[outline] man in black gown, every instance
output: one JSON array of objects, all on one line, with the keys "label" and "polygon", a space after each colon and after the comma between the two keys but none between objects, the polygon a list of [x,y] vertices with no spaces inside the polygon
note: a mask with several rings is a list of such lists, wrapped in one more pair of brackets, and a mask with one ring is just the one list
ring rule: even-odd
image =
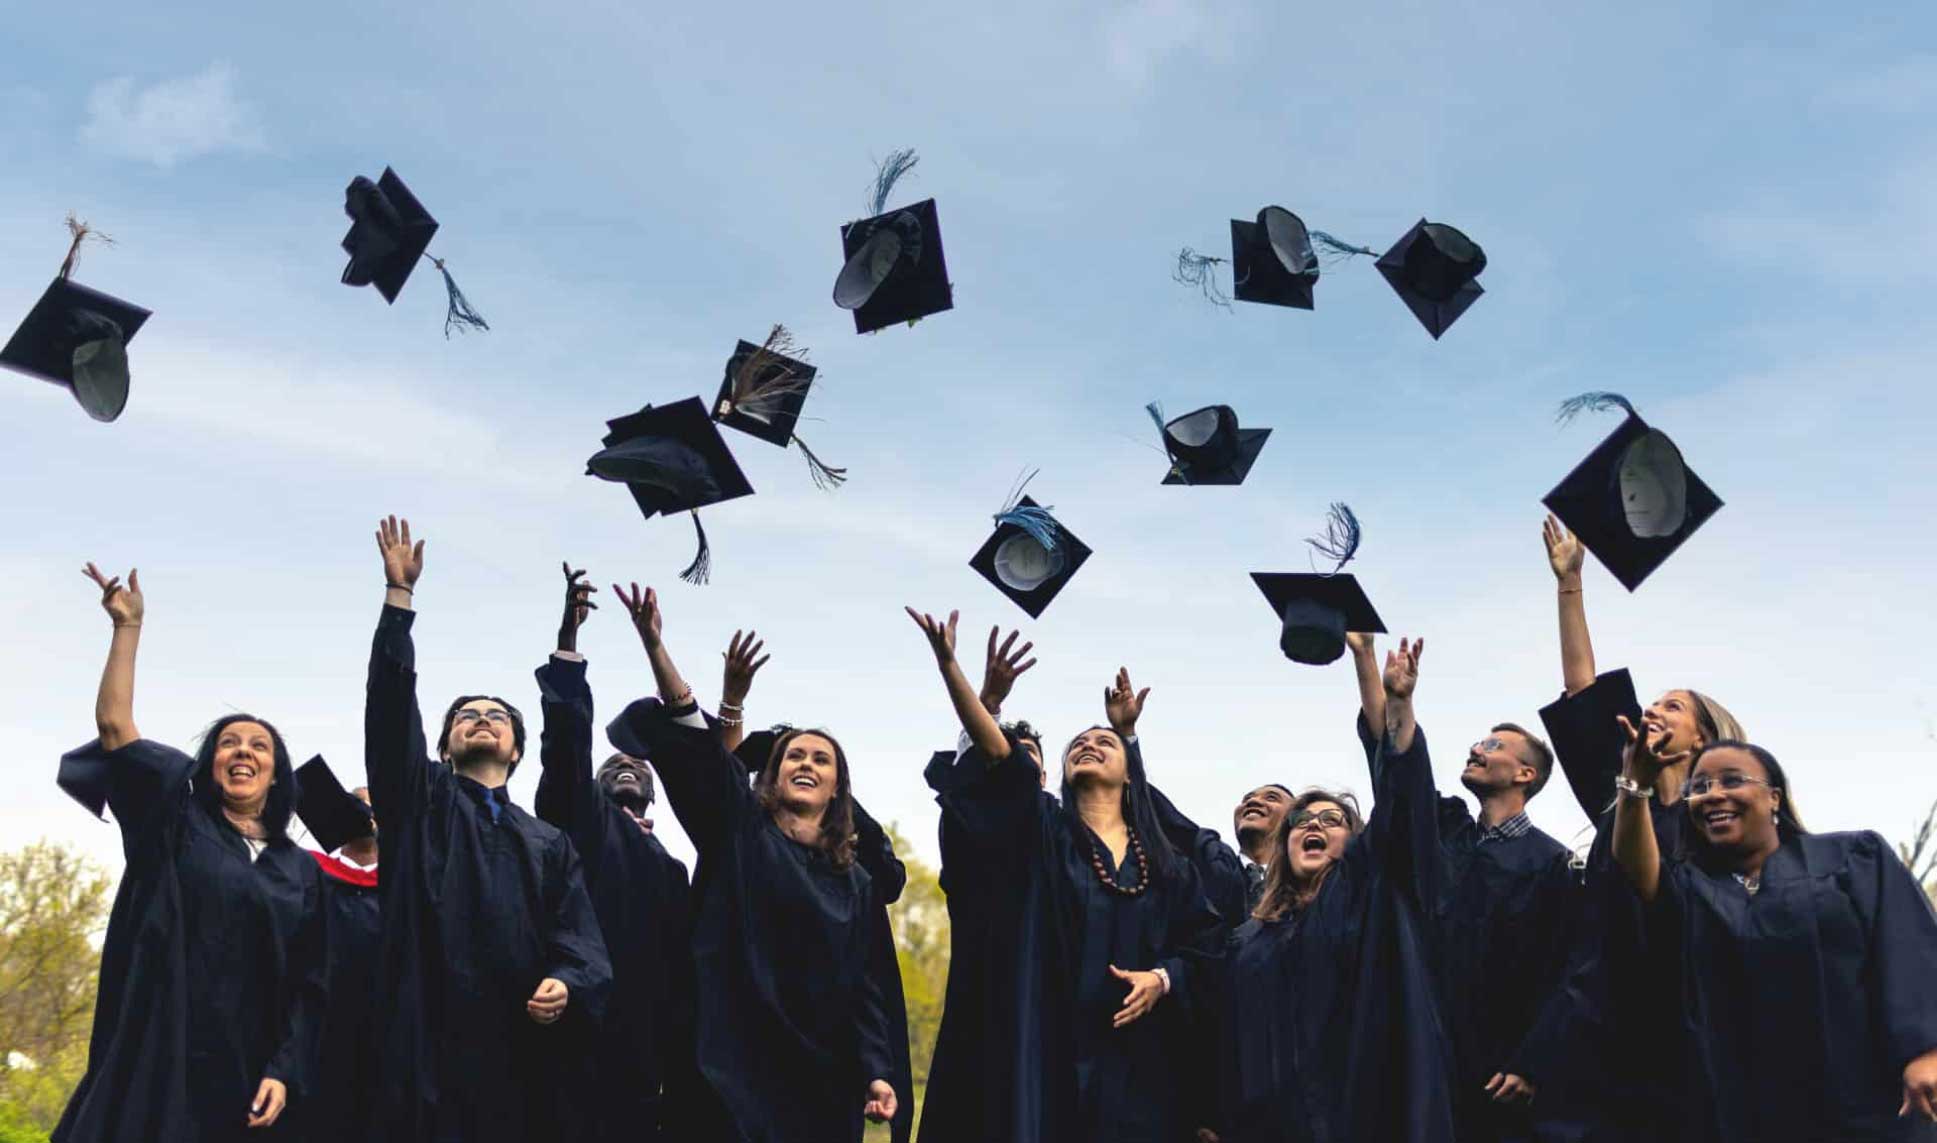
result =
[{"label": "man in black gown", "polygon": [[1270,782],[1246,793],[1233,811],[1233,824],[1238,850],[1242,857],[1242,872],[1245,879],[1245,906],[1244,915],[1228,919],[1231,925],[1241,924],[1262,897],[1264,877],[1270,863],[1273,840],[1294,796],[1288,787]]},{"label": "man in black gown", "polygon": [[448,710],[438,744],[443,765],[429,757],[415,691],[412,596],[422,567],[423,543],[411,543],[408,522],[384,520],[377,535],[386,574],[386,601],[373,643],[367,690],[365,756],[381,844],[382,976],[379,999],[383,1083],[376,1137],[401,1143],[519,1143],[556,1138],[563,1082],[584,1061],[565,1058],[570,1022],[598,1022],[612,973],[575,850],[566,835],[510,803],[504,784],[523,753],[523,727],[516,710],[497,698],[463,697]]},{"label": "man in black gown", "polygon": [[583,1078],[589,1139],[639,1141],[685,1138],[667,1089],[678,1062],[691,1054],[691,991],[679,985],[689,974],[688,874],[685,866],[670,855],[651,832],[645,815],[653,799],[653,778],[644,761],[617,753],[593,772],[594,712],[585,659],[576,652],[576,633],[593,604],[586,598],[595,588],[566,567],[567,596],[555,654],[536,672],[542,700],[541,772],[535,804],[539,817],[567,833],[582,858],[585,879],[612,964],[612,992],[592,1050],[594,1060]]}]

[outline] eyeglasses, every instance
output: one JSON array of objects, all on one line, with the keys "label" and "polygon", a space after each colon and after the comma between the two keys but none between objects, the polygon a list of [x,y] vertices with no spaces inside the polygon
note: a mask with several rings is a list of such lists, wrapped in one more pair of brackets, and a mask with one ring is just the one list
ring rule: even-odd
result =
[{"label": "eyeglasses", "polygon": [[1729,772],[1715,778],[1705,775],[1694,778],[1687,784],[1686,792],[1689,797],[1703,796],[1717,788],[1725,792],[1733,792],[1749,785],[1759,785],[1773,789],[1772,784],[1766,780],[1739,773]]},{"label": "eyeglasses", "polygon": [[1508,743],[1496,737],[1491,737],[1474,743],[1471,749],[1475,752],[1484,754],[1505,751]]},{"label": "eyeglasses", "polygon": [[1293,819],[1292,826],[1294,830],[1303,828],[1315,822],[1321,827],[1327,829],[1337,829],[1346,827],[1348,819],[1342,811],[1335,810],[1316,812],[1303,812]]},{"label": "eyeglasses", "polygon": [[497,726],[509,725],[511,721],[509,713],[501,709],[482,711],[470,709],[461,709],[453,714],[453,725],[473,725],[481,719]]}]

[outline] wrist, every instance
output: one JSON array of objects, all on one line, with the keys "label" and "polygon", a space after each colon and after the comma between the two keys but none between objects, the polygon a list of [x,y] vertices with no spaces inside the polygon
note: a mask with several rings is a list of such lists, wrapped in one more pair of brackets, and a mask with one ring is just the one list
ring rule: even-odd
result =
[{"label": "wrist", "polygon": [[1582,586],[1582,575],[1579,569],[1557,575],[1557,590],[1563,593],[1580,593]]}]

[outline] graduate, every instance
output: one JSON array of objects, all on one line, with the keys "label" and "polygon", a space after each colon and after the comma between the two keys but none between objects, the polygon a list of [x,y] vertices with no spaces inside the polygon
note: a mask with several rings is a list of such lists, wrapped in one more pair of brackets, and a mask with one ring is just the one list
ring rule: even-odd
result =
[{"label": "graduate", "polygon": [[566,564],[564,612],[554,653],[536,673],[542,702],[541,771],[535,802],[537,816],[565,833],[580,856],[584,877],[612,967],[612,990],[582,1083],[586,1139],[644,1141],[687,1138],[665,1089],[691,1048],[690,990],[681,986],[689,976],[688,872],[654,837],[645,815],[652,799],[652,776],[644,761],[618,753],[593,773],[594,715],[585,659],[577,652],[577,631],[595,605],[588,596],[597,589]]},{"label": "graduate", "polygon": [[996,905],[987,911],[988,955],[1010,961],[989,978],[1008,990],[987,995],[989,1038],[947,1062],[968,1075],[940,1075],[931,1063],[931,1085],[981,1094],[980,1107],[965,1107],[957,1137],[1040,1143],[1170,1141],[1196,1128],[1193,1097],[1174,1063],[1173,1048],[1187,1036],[1199,978],[1215,951],[1218,919],[1189,860],[1174,850],[1155,820],[1140,759],[1131,742],[1144,695],[1128,690],[1125,675],[1105,695],[1111,725],[1085,729],[1061,752],[1062,802],[1043,792],[1030,757],[985,709],[955,659],[956,614],[945,621],[908,609],[930,643],[955,711],[972,741],[941,796],[944,813],[970,852],[955,852],[951,885],[970,875],[986,880],[974,893]]},{"label": "graduate", "polygon": [[316,1093],[302,1117],[308,1135],[317,1139],[367,1139],[376,1124],[375,1098],[381,1086],[378,1014],[374,1003],[379,990],[380,898],[378,875],[379,851],[367,786],[345,791],[320,755],[296,770],[300,791],[296,812],[321,850],[309,851],[319,870],[328,923],[329,1001],[322,1020]]},{"label": "graduate", "polygon": [[560,1116],[575,1111],[557,1099],[573,1069],[585,1065],[566,1050],[577,1040],[565,1020],[596,1027],[612,975],[577,854],[566,834],[510,803],[505,784],[524,753],[525,732],[518,710],[495,696],[461,696],[448,707],[431,756],[418,706],[412,625],[414,589],[423,568],[424,544],[411,538],[408,522],[390,517],[377,530],[387,595],[372,646],[365,718],[365,756],[379,836],[382,915],[380,1010],[383,1014],[379,1138],[404,1143],[507,1143],[555,1139]]},{"label": "graduate", "polygon": [[1231,933],[1222,970],[1222,1116],[1216,1132],[1222,1143],[1304,1143],[1314,1141],[1380,1140],[1384,1143],[1450,1143],[1455,1138],[1450,1048],[1436,1004],[1426,903],[1438,900],[1441,866],[1429,753],[1411,712],[1420,650],[1403,639],[1383,671],[1385,734],[1374,770],[1376,799],[1370,822],[1364,822],[1351,795],[1310,789],[1293,800],[1275,841],[1263,899],[1251,918]]},{"label": "graduate", "polygon": [[327,997],[325,946],[327,923],[317,866],[285,832],[297,786],[287,748],[273,725],[241,712],[220,718],[205,732],[195,757],[142,737],[133,718],[135,662],[146,607],[138,576],[107,578],[90,563],[84,573],[98,585],[114,631],[96,702],[97,739],[61,757],[58,785],[97,816],[109,808],[122,835],[126,862],[105,933],[87,1067],[51,1137],[69,1143],[179,1139],[209,1142],[287,1138],[314,1084],[319,1023]]},{"label": "graduate", "polygon": [[[1675,1080],[1667,1139],[1720,1143],[1778,1140],[1868,1141],[1937,1139],[1937,920],[1923,891],[1887,842],[1873,832],[1809,834],[1800,819],[1782,766],[1762,747],[1727,739],[1705,744],[1689,766],[1682,857],[1667,858],[1657,843],[1652,800],[1624,788],[1615,812],[1613,855],[1644,909],[1645,940],[1613,945],[1622,958],[1615,975],[1639,974],[1661,1001],[1649,1011],[1668,1018],[1646,1045]],[[1624,718],[1624,777],[1640,789],[1655,786],[1672,760],[1645,729]]]},{"label": "graduate", "polygon": [[[1477,819],[1461,799],[1436,796],[1440,857],[1439,896],[1429,915],[1441,1011],[1454,1054],[1454,1104],[1458,1136],[1462,1143],[1499,1143],[1536,1138],[1533,1106],[1558,1046],[1549,1040],[1567,1026],[1562,1003],[1553,999],[1564,983],[1580,894],[1571,851],[1531,823],[1525,809],[1551,777],[1554,761],[1549,746],[1517,724],[1502,721],[1469,748],[1459,781],[1480,805]],[[1383,686],[1371,634],[1347,635],[1362,698],[1357,727],[1369,761],[1376,765],[1386,717]]]},{"label": "graduate", "polygon": [[1246,793],[1233,810],[1233,828],[1242,862],[1242,875],[1245,881],[1245,906],[1233,919],[1233,923],[1240,923],[1252,913],[1262,897],[1265,872],[1270,862],[1278,831],[1295,796],[1288,787],[1275,783],[1269,783]]},{"label": "graduate", "polygon": [[698,852],[693,901],[698,1067],[709,1097],[690,1138],[738,1143],[856,1143],[867,1120],[891,1121],[905,1095],[888,1082],[896,1066],[889,1033],[894,1021],[871,968],[870,940],[881,904],[872,879],[857,858],[855,816],[848,761],[837,741],[821,731],[790,729],[780,734],[750,789],[746,771],[699,710],[664,644],[658,595],[634,587],[614,590],[632,617],[650,661],[659,696],[635,701],[607,729],[614,746],[629,754],[653,759],[673,811]]}]

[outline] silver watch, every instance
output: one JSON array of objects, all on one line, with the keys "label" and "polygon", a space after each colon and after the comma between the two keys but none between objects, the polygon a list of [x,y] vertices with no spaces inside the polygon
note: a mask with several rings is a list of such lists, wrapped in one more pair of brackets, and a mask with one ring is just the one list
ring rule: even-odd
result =
[{"label": "silver watch", "polygon": [[1617,775],[1614,782],[1617,794],[1639,800],[1646,800],[1652,798],[1654,794],[1654,787],[1645,787],[1626,775]]}]

